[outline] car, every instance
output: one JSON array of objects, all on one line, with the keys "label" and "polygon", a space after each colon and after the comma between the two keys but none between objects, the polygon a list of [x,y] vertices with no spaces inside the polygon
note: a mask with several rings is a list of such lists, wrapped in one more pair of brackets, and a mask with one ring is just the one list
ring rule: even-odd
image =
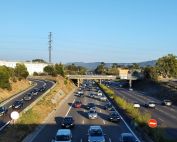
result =
[{"label": "car", "polygon": [[40,93],[41,92],[45,91],[46,87],[46,85],[43,85],[43,86],[39,88]]},{"label": "car", "polygon": [[103,133],[101,126],[90,126],[88,132],[88,142],[105,142],[105,135]]},{"label": "car", "polygon": [[32,99],[33,98],[33,94],[31,93],[27,93],[24,97],[23,99],[26,101],[28,101]]},{"label": "car", "polygon": [[136,140],[136,138],[131,134],[133,133],[121,133],[120,140],[120,142],[138,142],[138,140]]},{"label": "car", "polygon": [[99,100],[100,98],[100,101],[107,101],[107,97],[105,96],[100,96]]},{"label": "car", "polygon": [[162,105],[169,106],[173,105],[172,104],[172,101],[170,100],[163,100]]},{"label": "car", "polygon": [[154,101],[151,101],[147,103],[146,102],[145,107],[151,108],[155,108],[156,104]]},{"label": "car", "polygon": [[133,91],[133,88],[129,88],[129,91]]},{"label": "car", "polygon": [[89,97],[94,98],[95,96],[95,94],[94,93],[90,93],[89,96]]},{"label": "car", "polygon": [[7,114],[8,110],[6,107],[2,106],[0,108],[0,116],[2,116],[6,114]]},{"label": "car", "polygon": [[113,122],[119,122],[121,120],[119,114],[115,111],[111,111],[113,112],[110,112],[109,116],[109,120]]},{"label": "car", "polygon": [[82,97],[84,97],[84,95],[83,91],[79,91],[77,94],[77,96]]},{"label": "car", "polygon": [[23,101],[21,100],[17,100],[13,103],[12,108],[15,109],[19,109],[23,107]]},{"label": "car", "polygon": [[97,114],[96,110],[91,108],[88,112],[88,118],[91,119],[96,119],[98,115]]},{"label": "car", "polygon": [[140,108],[140,104],[136,102],[134,102],[133,105],[134,108]]},{"label": "car", "polygon": [[80,100],[76,100],[74,104],[75,109],[76,108],[80,108],[82,105],[81,101]]},{"label": "car", "polygon": [[34,88],[31,93],[34,95],[39,95],[37,94],[41,91],[37,88]]},{"label": "car", "polygon": [[67,116],[65,117],[64,118],[62,123],[62,127],[67,128],[75,127],[74,126],[74,120],[72,116]]},{"label": "car", "polygon": [[92,107],[92,109],[96,109],[96,107],[94,103],[88,103],[87,105],[87,109],[91,109]]},{"label": "car", "polygon": [[70,129],[59,129],[56,134],[57,135],[53,138],[52,142],[72,142],[72,134]]},{"label": "car", "polygon": [[103,95],[102,92],[98,92],[97,95],[98,96],[102,96]]},{"label": "car", "polygon": [[109,110],[110,111],[114,109],[111,103],[106,103],[104,106],[105,111],[106,110]]}]

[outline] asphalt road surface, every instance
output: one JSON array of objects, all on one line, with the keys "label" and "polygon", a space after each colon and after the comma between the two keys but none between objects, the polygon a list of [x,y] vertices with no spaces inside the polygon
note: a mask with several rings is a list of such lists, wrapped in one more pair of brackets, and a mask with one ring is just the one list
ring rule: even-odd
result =
[{"label": "asphalt road surface", "polygon": [[44,85],[46,85],[46,87],[45,91],[41,92],[39,92],[39,94],[33,97],[32,100],[28,101],[24,101],[24,104],[22,108],[17,110],[15,110],[16,111],[20,112],[24,109],[29,105],[36,99],[40,96],[46,91],[51,88],[54,84],[55,83],[51,81],[35,80],[31,80],[34,81],[37,85],[31,89],[22,93],[16,97],[9,101],[2,106],[4,106],[9,109],[8,110],[7,114],[6,114],[2,116],[0,116],[0,121],[2,121],[6,123],[10,122],[11,118],[10,117],[11,112],[14,111],[13,108],[12,110],[12,105],[14,102],[14,101],[23,99],[23,98],[25,95],[26,94],[32,91],[33,89],[34,88],[39,88],[43,86]]},{"label": "asphalt road surface", "polygon": [[[165,129],[166,133],[166,135],[168,138],[177,139],[177,135],[176,137],[177,131],[177,106],[169,106],[171,107],[161,105],[162,102],[159,100],[158,100],[155,98],[148,96],[149,95],[145,93],[147,92],[142,92],[134,90],[135,91],[129,91],[129,90],[124,88],[120,88],[113,83],[113,85],[109,85],[110,87],[114,89],[117,95],[120,96],[125,99],[129,102],[131,103],[138,102],[141,106],[140,110],[144,112],[149,112],[153,115],[151,116],[158,121],[158,126]],[[150,102],[148,101],[152,101],[156,102],[156,108],[154,109],[145,108],[144,105],[144,104]]]},{"label": "asphalt road surface", "polygon": [[[105,135],[106,133],[106,142],[118,142],[119,140],[120,134],[124,132],[130,132],[130,131],[122,120],[118,123],[113,123],[108,120],[108,115],[109,115],[108,111],[107,111],[103,109],[103,104],[104,106],[105,102],[102,102],[97,99],[89,98],[88,94],[93,92],[95,91],[85,91],[84,94],[85,96],[82,98],[78,97],[81,99],[82,104],[83,104],[81,108],[75,108],[74,109],[73,104],[77,98],[77,97],[74,92],[62,105],[59,109],[56,110],[55,115],[55,116],[50,119],[42,130],[30,141],[28,142],[51,142],[53,137],[55,137],[57,130],[61,128],[61,123],[64,116],[73,116],[73,117],[75,121],[75,127],[71,129],[73,137],[72,141],[75,142],[86,142],[87,140],[88,128],[92,125],[100,125],[102,128]],[[94,120],[92,120],[88,119],[88,116],[86,107],[85,106],[90,102],[92,102],[96,104],[96,110],[98,114],[98,118]]]}]

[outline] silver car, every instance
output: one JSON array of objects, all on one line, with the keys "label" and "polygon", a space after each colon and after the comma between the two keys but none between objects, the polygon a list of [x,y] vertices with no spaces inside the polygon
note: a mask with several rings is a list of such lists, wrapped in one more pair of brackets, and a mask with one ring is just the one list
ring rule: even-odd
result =
[{"label": "silver car", "polygon": [[97,113],[95,109],[91,109],[88,111],[88,115],[89,119],[96,119],[97,117]]},{"label": "silver car", "polygon": [[88,142],[105,142],[105,139],[101,126],[90,126],[89,130],[88,131]]}]

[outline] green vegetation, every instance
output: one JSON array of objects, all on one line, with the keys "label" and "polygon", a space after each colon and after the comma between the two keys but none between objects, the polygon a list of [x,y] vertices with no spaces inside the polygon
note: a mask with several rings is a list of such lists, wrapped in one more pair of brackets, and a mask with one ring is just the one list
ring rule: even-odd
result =
[{"label": "green vegetation", "polygon": [[10,76],[8,71],[6,67],[4,66],[0,66],[0,88],[5,89],[11,90],[9,89],[11,89],[10,82],[9,83]]},{"label": "green vegetation", "polygon": [[105,67],[105,63],[103,62],[101,62],[101,64],[97,66],[96,70],[95,68],[95,73],[97,74],[106,75],[104,74],[111,75],[119,75],[119,69],[118,71],[119,66],[115,63],[111,65],[113,66],[109,68]]},{"label": "green vegetation", "polygon": [[14,71],[16,77],[20,80],[22,79],[26,79],[29,74],[25,65],[23,64],[17,63],[15,68]]},{"label": "green vegetation", "polygon": [[156,64],[156,68],[159,75],[161,75],[166,78],[167,77],[177,77],[177,56],[176,56],[172,54],[168,54],[168,55],[158,59],[157,63]]},{"label": "green vegetation", "polygon": [[4,66],[0,66],[0,88],[5,89],[11,90],[11,87],[10,80],[14,82],[16,82],[18,78],[19,80],[23,79],[26,79],[29,73],[28,73],[27,69],[24,64],[16,64],[16,67],[14,68],[12,68]]},{"label": "green vegetation", "polygon": [[151,67],[147,66],[149,67],[145,67],[143,71],[145,79],[156,81],[158,78],[158,76],[157,71],[155,67]]},{"label": "green vegetation", "polygon": [[151,114],[147,113],[143,113],[138,109],[133,107],[133,104],[129,103],[125,100],[119,96],[115,94],[115,92],[106,86],[102,84],[99,84],[100,88],[111,98],[113,98],[117,105],[124,110],[125,110],[126,114],[131,117],[134,122],[132,122],[137,124],[137,129],[139,129],[139,131],[144,131],[144,133],[148,134],[153,140],[155,142],[175,142],[175,141],[164,138],[164,133],[163,129],[159,128],[153,128],[153,129],[148,127],[147,124],[148,120],[151,118]]},{"label": "green vegetation", "polygon": [[33,59],[32,62],[33,62],[36,63],[34,62],[41,63],[47,63],[45,60],[41,59]]},{"label": "green vegetation", "polygon": [[59,63],[61,64],[49,65],[45,67],[44,68],[44,72],[48,74],[49,75],[55,76],[60,75],[64,77],[65,75],[64,68],[63,64]]},{"label": "green vegetation", "polygon": [[66,67],[64,69],[66,74],[75,75],[85,75],[87,70],[85,70],[87,69],[81,66],[76,66],[75,64],[71,64],[71,65],[64,66]]}]

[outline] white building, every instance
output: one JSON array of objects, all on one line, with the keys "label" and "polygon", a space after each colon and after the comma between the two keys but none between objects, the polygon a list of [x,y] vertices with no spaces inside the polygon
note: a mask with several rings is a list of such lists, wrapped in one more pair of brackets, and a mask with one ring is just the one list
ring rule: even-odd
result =
[{"label": "white building", "polygon": [[8,61],[0,61],[0,66],[6,65],[4,66],[15,68],[16,64],[18,63],[22,63],[26,66],[28,71],[30,75],[33,75],[34,72],[41,73],[43,72],[43,68],[49,64],[43,63],[38,63],[26,62],[22,62]]}]

